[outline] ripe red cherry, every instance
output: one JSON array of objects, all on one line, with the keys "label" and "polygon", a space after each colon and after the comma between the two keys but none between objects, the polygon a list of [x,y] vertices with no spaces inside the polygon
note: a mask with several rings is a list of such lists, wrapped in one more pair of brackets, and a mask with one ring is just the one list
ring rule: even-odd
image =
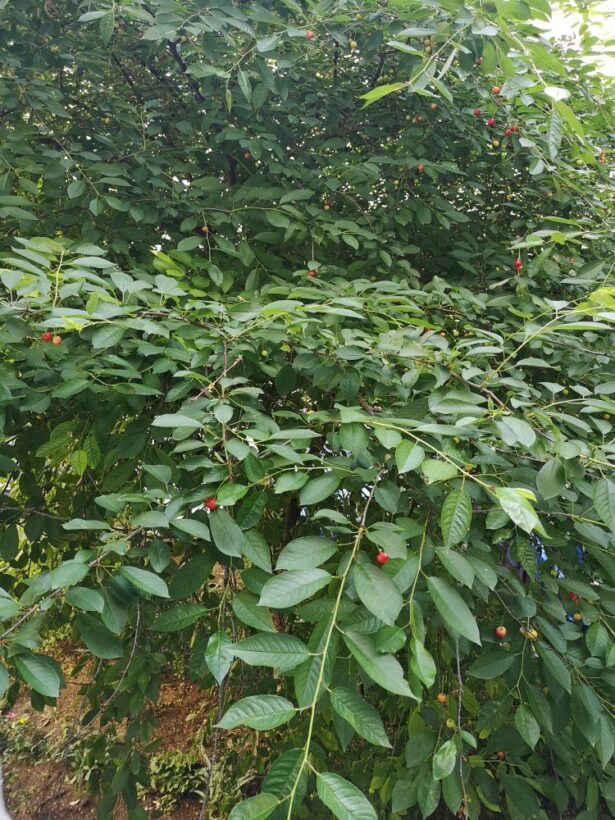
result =
[{"label": "ripe red cherry", "polygon": [[317,273],[316,271],[312,270],[310,270],[307,275],[311,278],[316,278],[318,274]]},{"label": "ripe red cherry", "polygon": [[496,125],[496,121],[495,118],[491,117],[489,118],[488,118],[486,122],[487,126],[488,126],[492,127]]},{"label": "ripe red cherry", "polygon": [[513,265],[516,271],[521,271],[523,266],[523,265],[520,259],[515,259]]},{"label": "ripe red cherry", "polygon": [[573,592],[569,592],[568,594],[568,598],[575,603],[579,603],[580,598],[577,594]]},{"label": "ripe red cherry", "polygon": [[480,67],[481,66],[483,61],[482,58],[478,58],[474,63],[475,68],[476,67]]},{"label": "ripe red cherry", "polygon": [[41,334],[41,340],[45,342],[48,342],[52,341],[53,337],[53,333],[46,331]]},{"label": "ripe red cherry", "polygon": [[53,336],[51,341],[53,345],[57,346],[63,343],[61,342],[63,341],[61,336]]},{"label": "ripe red cherry", "polygon": [[315,35],[313,31],[309,30],[306,33],[306,38],[310,41],[312,41],[314,39]]},{"label": "ripe red cherry", "polygon": [[509,127],[504,130],[504,135],[505,137],[509,137],[512,136],[513,132],[512,128],[509,128]]},{"label": "ripe red cherry", "polygon": [[218,503],[214,497],[209,497],[204,501],[204,505],[208,510],[212,511],[217,509],[218,507]]},{"label": "ripe red cherry", "polygon": [[378,564],[383,565],[389,560],[389,555],[385,552],[379,552],[376,557],[376,560]]},{"label": "ripe red cherry", "polygon": [[497,95],[500,94],[501,90],[501,86],[497,86],[497,85],[492,87],[492,93],[493,95]]},{"label": "ripe red cherry", "polygon": [[497,638],[502,639],[506,637],[507,633],[507,628],[502,625],[495,627],[495,634]]},{"label": "ripe red cherry", "polygon": [[472,113],[474,117],[479,117],[481,114],[481,109],[479,108],[475,108]]}]

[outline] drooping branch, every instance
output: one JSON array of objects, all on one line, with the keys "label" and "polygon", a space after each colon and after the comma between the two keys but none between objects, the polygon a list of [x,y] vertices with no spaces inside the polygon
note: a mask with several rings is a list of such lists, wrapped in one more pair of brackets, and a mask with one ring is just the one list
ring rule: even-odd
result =
[{"label": "drooping branch", "polygon": [[171,55],[179,67],[182,73],[186,76],[188,84],[195,98],[199,102],[204,102],[205,98],[201,93],[199,85],[188,73],[188,65],[181,55],[177,40],[167,40],[167,47]]}]

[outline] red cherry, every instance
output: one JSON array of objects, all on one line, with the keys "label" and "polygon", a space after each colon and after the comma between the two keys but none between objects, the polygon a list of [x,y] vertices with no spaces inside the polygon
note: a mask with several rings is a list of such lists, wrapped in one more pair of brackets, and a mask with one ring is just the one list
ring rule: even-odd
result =
[{"label": "red cherry", "polygon": [[492,127],[496,125],[496,121],[495,118],[491,117],[489,118],[488,118],[486,122],[487,126],[488,126]]},{"label": "red cherry", "polygon": [[578,603],[580,599],[578,595],[573,592],[569,592],[568,594],[568,598],[575,603]]},{"label": "red cherry", "polygon": [[315,35],[313,31],[309,30],[306,33],[306,38],[310,41],[312,41],[314,39]]},{"label": "red cherry", "polygon": [[46,331],[41,334],[41,340],[45,342],[48,342],[52,341],[53,337],[53,333]]},{"label": "red cherry", "polygon": [[497,95],[500,94],[501,90],[501,87],[499,86],[493,86],[492,89],[492,93],[493,95]]},{"label": "red cherry", "polygon": [[504,135],[505,137],[509,137],[512,136],[513,132],[513,129],[509,127],[507,127],[504,131]]},{"label": "red cherry", "polygon": [[520,131],[520,127],[518,125],[514,124],[511,127],[512,131],[514,132],[518,132]]},{"label": "red cherry", "polygon": [[376,557],[376,560],[378,564],[383,565],[388,562],[389,558],[389,555],[385,552],[379,552]]},{"label": "red cherry", "polygon": [[497,756],[500,760],[504,760],[506,756],[505,752],[501,751],[499,751],[497,752]]},{"label": "red cherry", "polygon": [[311,278],[316,278],[318,275],[316,271],[312,270],[310,270],[307,275]]},{"label": "red cherry", "polygon": [[513,265],[516,271],[521,271],[523,266],[523,262],[519,259],[515,259]]},{"label": "red cherry", "polygon": [[204,501],[204,505],[208,510],[212,511],[217,509],[218,507],[218,503],[214,497],[209,497]]},{"label": "red cherry", "polygon": [[475,108],[472,113],[474,117],[479,117],[481,114],[481,109],[479,108]]},{"label": "red cherry", "polygon": [[474,63],[475,68],[476,67],[480,67],[481,66],[483,61],[482,58],[478,58]]},{"label": "red cherry", "polygon": [[53,345],[57,346],[61,344],[62,344],[62,337],[58,336],[53,336],[51,341]]},{"label": "red cherry", "polygon": [[497,638],[502,639],[506,637],[507,633],[507,628],[502,625],[501,625],[495,628],[495,634]]}]

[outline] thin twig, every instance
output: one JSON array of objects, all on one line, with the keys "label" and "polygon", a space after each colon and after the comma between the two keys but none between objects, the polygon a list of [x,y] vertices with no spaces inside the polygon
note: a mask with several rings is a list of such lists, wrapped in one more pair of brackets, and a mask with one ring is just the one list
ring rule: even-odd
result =
[{"label": "thin twig", "polygon": [[[458,686],[457,721],[457,732],[461,734],[462,706],[463,682],[461,672],[461,667],[458,641],[455,642],[457,676]],[[469,817],[467,806],[468,806],[468,800],[464,782],[463,763],[463,747],[459,756],[459,770],[461,786],[463,798],[463,816],[465,820]]]},{"label": "thin twig", "polygon": [[[209,770],[207,776],[203,791],[203,797],[198,820],[204,820],[206,810],[208,803],[212,778],[215,766],[217,762],[220,729],[217,725],[214,730]],[[219,628],[221,632],[224,629],[226,617],[226,593],[230,575],[229,568],[224,566],[224,590],[220,613]],[[225,683],[223,679],[218,685],[217,700],[216,725],[221,721],[224,701]]]}]

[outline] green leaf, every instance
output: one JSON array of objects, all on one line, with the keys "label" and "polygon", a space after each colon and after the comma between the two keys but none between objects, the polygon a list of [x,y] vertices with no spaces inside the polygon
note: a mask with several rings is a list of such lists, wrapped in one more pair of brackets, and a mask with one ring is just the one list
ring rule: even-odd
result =
[{"label": "green leaf", "polygon": [[64,530],[71,531],[88,530],[92,529],[97,530],[108,530],[112,528],[106,522],[99,520],[72,519],[62,525]]},{"label": "green leaf", "polygon": [[365,107],[386,96],[407,86],[406,83],[397,82],[379,86],[362,95],[361,98],[365,100]]},{"label": "green leaf", "polygon": [[329,538],[317,536],[307,536],[293,540],[284,547],[278,559],[276,566],[277,570],[309,569],[317,567],[329,559],[338,549],[336,544]]},{"label": "green leaf", "polygon": [[428,588],[432,600],[445,623],[454,633],[458,633],[472,642],[480,645],[481,643],[478,627],[474,616],[457,591],[450,586],[445,580],[432,576],[427,579]]},{"label": "green leaf", "polygon": [[330,772],[317,773],[316,780],[318,797],[338,820],[377,820],[377,815],[372,805],[357,787],[337,774]]},{"label": "green leaf", "polygon": [[468,559],[454,550],[438,547],[436,553],[439,559],[451,577],[458,580],[466,586],[471,588],[473,584],[475,576],[475,571],[473,566]]},{"label": "green leaf", "polygon": [[150,595],[167,598],[169,597],[169,592],[166,584],[163,579],[151,572],[139,568],[127,566],[124,566],[119,569],[119,573],[129,580],[136,588],[145,593]]},{"label": "green leaf", "polygon": [[115,346],[122,340],[124,333],[124,328],[113,325],[106,325],[99,329],[92,336],[91,341],[93,349],[104,349]]},{"label": "green leaf", "polygon": [[422,471],[426,479],[431,483],[450,480],[458,475],[459,470],[455,465],[448,462],[432,459],[428,459],[422,462]]},{"label": "green leaf", "polygon": [[403,648],[406,642],[406,632],[401,627],[385,625],[376,634],[376,645],[378,653],[389,654],[393,654]]},{"label": "green leaf", "polygon": [[331,629],[333,616],[332,612],[328,611],[318,622],[312,633],[308,642],[308,650],[311,656],[294,670],[294,680],[296,697],[300,707],[307,707],[322,696],[331,682],[339,643],[339,633],[335,628]]},{"label": "green leaf", "polygon": [[60,589],[64,587],[71,586],[81,581],[87,575],[89,568],[87,564],[80,560],[76,559],[72,559],[64,562],[50,572],[50,584],[52,589]]},{"label": "green leaf", "polygon": [[200,540],[211,541],[209,529],[205,523],[196,519],[183,518],[185,519],[177,519],[172,521],[172,526],[180,530],[180,531]]},{"label": "green leaf", "polygon": [[10,598],[0,594],[0,620],[5,620],[12,619],[21,611],[18,603]]},{"label": "green leaf", "polygon": [[182,428],[193,429],[202,428],[202,423],[193,418],[180,414],[165,414],[155,418],[152,422],[152,426],[166,428]]},{"label": "green leaf", "polygon": [[402,442],[402,435],[396,430],[389,429],[382,427],[375,427],[374,432],[378,440],[386,450],[396,448]]},{"label": "green leaf", "polygon": [[260,532],[254,530],[250,530],[245,533],[245,541],[243,549],[246,558],[269,575],[272,573],[271,558],[269,546]]},{"label": "green leaf", "polygon": [[536,479],[536,486],[544,500],[548,500],[559,495],[565,485],[565,472],[562,463],[557,459],[552,459],[545,463],[538,473]]},{"label": "green leaf", "polygon": [[436,678],[437,672],[436,666],[432,656],[424,646],[417,638],[412,638],[410,645],[411,658],[410,663],[411,668],[414,673],[428,689],[434,684]]},{"label": "green leaf", "polygon": [[106,12],[100,19],[99,24],[99,32],[102,42],[106,45],[108,44],[112,37],[115,25],[115,16],[113,10]]},{"label": "green leaf", "polygon": [[71,605],[81,610],[88,611],[102,612],[104,605],[104,599],[100,592],[84,587],[73,587],[66,592],[65,599]]},{"label": "green leaf", "polygon": [[512,488],[496,488],[495,494],[503,511],[509,516],[509,518],[523,530],[528,533],[536,531],[544,535],[544,531],[537,515],[529,501],[518,489]]},{"label": "green leaf", "polygon": [[341,482],[340,478],[331,473],[326,473],[319,477],[311,480],[301,489],[299,500],[299,505],[306,506],[319,503],[327,498],[338,489]]},{"label": "green leaf", "polygon": [[216,632],[210,636],[205,652],[205,661],[208,668],[219,685],[229,672],[234,656],[232,642],[228,636],[220,632]]},{"label": "green leaf", "polygon": [[615,532],[615,482],[608,479],[602,479],[595,483],[593,498],[595,508],[602,521],[610,528],[612,532]]},{"label": "green leaf", "polygon": [[247,799],[236,805],[232,810],[229,816],[229,820],[264,820],[271,815],[279,803],[278,797],[264,792]]},{"label": "green leaf", "polygon": [[124,653],[123,643],[98,620],[90,616],[82,615],[78,615],[76,619],[77,628],[86,647],[97,657],[105,659],[113,659],[122,657]]},{"label": "green leaf", "polygon": [[[612,722],[605,713],[600,718],[598,725],[598,738],[596,744],[596,749],[598,753],[603,770],[611,760],[615,751],[615,735]],[[0,681],[0,691],[2,689]]]},{"label": "green leaf", "polygon": [[290,471],[279,476],[275,483],[274,490],[275,494],[280,494],[295,491],[302,488],[307,482],[309,478],[309,473]]},{"label": "green leaf", "polygon": [[365,701],[353,690],[343,687],[333,689],[330,696],[333,709],[352,726],[359,735],[373,744],[390,748],[391,746],[378,711],[370,704]]},{"label": "green leaf", "polygon": [[156,511],[147,511],[133,517],[133,523],[141,527],[156,529],[159,528],[168,528],[170,523],[166,516],[162,512]]},{"label": "green leaf", "polygon": [[516,709],[514,721],[516,728],[523,739],[533,751],[540,737],[540,728],[530,709],[526,705],[522,704]]},{"label": "green leaf", "polygon": [[551,650],[539,643],[536,647],[539,654],[543,662],[545,668],[553,678],[563,689],[569,693],[571,692],[571,677],[570,673],[561,659]]},{"label": "green leaf", "polygon": [[191,603],[183,603],[163,612],[153,623],[149,628],[155,632],[171,632],[183,629],[191,625],[203,615],[207,612],[207,607],[199,604]]},{"label": "green leaf", "polygon": [[386,624],[393,625],[403,606],[403,598],[390,577],[379,567],[369,564],[355,564],[353,571],[353,578],[357,594],[366,608]]},{"label": "green leaf", "polygon": [[293,570],[285,572],[269,580],[263,587],[259,603],[262,606],[268,606],[278,609],[291,607],[313,595],[329,583],[332,576],[326,571],[319,569],[310,569],[308,570]]},{"label": "green leaf", "polygon": [[492,679],[500,676],[512,666],[515,660],[514,655],[500,650],[494,650],[478,657],[470,667],[467,673],[474,677],[486,680]]},{"label": "green leaf", "polygon": [[374,637],[370,635],[363,634],[352,628],[348,628],[344,633],[344,640],[354,658],[362,669],[372,680],[383,688],[395,694],[409,697],[413,696],[408,684],[404,678],[402,667],[392,655],[378,653]]},{"label": "green leaf", "polygon": [[59,690],[62,682],[50,658],[30,652],[26,652],[15,656],[14,661],[19,676],[37,692],[45,697],[58,698]]},{"label": "green leaf", "polygon": [[237,524],[225,510],[217,509],[210,514],[210,525],[212,537],[216,546],[223,554],[233,557],[240,557],[245,547],[245,535]]},{"label": "green leaf", "polygon": [[250,592],[244,591],[234,594],[232,601],[232,607],[235,614],[243,623],[256,629],[269,632],[276,632],[270,611],[266,608],[259,605],[257,596]]},{"label": "green leaf", "polygon": [[82,476],[87,468],[88,462],[87,453],[83,450],[79,449],[72,452],[68,455],[68,460],[71,467],[79,476]]},{"label": "green leaf", "polygon": [[547,135],[547,142],[549,150],[549,154],[552,161],[556,159],[562,139],[562,121],[555,108],[552,111],[549,123]]},{"label": "green leaf", "polygon": [[0,697],[3,697],[9,685],[9,675],[7,670],[4,665],[0,664]]},{"label": "green leaf", "polygon": [[181,566],[169,584],[169,594],[172,599],[176,600],[185,598],[201,589],[204,585],[209,577],[214,564],[214,557],[209,554],[199,554],[189,560]]},{"label": "green leaf", "polygon": [[295,748],[284,752],[276,759],[270,767],[262,783],[262,791],[273,794],[281,800],[289,795],[296,785],[297,803],[301,800],[300,796],[305,794],[308,774],[307,767],[303,765],[304,757],[304,750]]},{"label": "green leaf", "polygon": [[395,461],[399,474],[403,474],[416,469],[421,465],[425,457],[425,451],[419,446],[408,440],[404,440],[397,445],[395,452]]},{"label": "green leaf", "polygon": [[434,753],[432,767],[434,780],[438,781],[449,776],[454,771],[457,755],[457,749],[454,741],[452,738],[447,741]]},{"label": "green leaf", "polygon": [[233,652],[235,656],[252,666],[261,666],[278,667],[286,670],[294,668],[309,657],[307,648],[301,640],[291,635],[283,634],[259,634],[251,636],[240,641],[233,646]]},{"label": "green leaf", "polygon": [[275,695],[254,695],[242,699],[230,707],[216,726],[225,729],[231,729],[241,726],[247,726],[253,729],[264,730],[272,729],[287,722],[297,713],[293,704],[285,698]]},{"label": "green leaf", "polygon": [[449,493],[442,507],[440,522],[445,546],[450,547],[461,542],[469,530],[472,516],[472,507],[470,495],[464,489],[455,489]]},{"label": "green leaf", "polygon": [[174,471],[168,465],[158,464],[151,465],[143,464],[144,471],[151,475],[156,479],[165,485],[168,485],[171,480]]},{"label": "green leaf", "polygon": [[347,451],[355,455],[358,455],[367,449],[369,444],[369,438],[365,427],[359,423],[342,424],[339,430],[339,441],[342,449]]}]

